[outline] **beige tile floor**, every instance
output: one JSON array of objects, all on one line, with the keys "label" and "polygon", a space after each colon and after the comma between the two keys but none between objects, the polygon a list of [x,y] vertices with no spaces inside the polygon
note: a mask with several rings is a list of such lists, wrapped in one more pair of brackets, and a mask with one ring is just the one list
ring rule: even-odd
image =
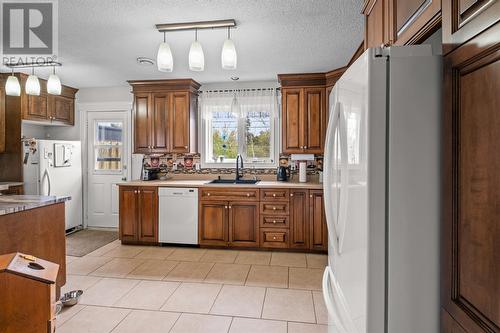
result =
[{"label": "beige tile floor", "polygon": [[57,319],[58,333],[81,333],[85,332],[100,333],[166,332],[175,333],[185,332],[194,333],[244,333],[249,332],[272,333],[327,332],[327,314],[321,292],[321,276],[328,259],[325,255],[296,253],[218,250],[166,247],[125,246],[115,241],[83,257],[67,257],[67,283],[63,288],[62,292],[81,288],[85,292],[78,305],[63,310]]}]

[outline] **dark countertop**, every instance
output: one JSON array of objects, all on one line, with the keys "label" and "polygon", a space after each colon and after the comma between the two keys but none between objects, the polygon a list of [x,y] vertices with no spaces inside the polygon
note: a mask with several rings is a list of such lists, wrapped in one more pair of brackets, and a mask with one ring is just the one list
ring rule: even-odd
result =
[{"label": "dark countertop", "polygon": [[71,200],[71,196],[51,196],[29,195],[0,195],[0,215],[4,215],[23,211],[36,208],[50,205]]}]

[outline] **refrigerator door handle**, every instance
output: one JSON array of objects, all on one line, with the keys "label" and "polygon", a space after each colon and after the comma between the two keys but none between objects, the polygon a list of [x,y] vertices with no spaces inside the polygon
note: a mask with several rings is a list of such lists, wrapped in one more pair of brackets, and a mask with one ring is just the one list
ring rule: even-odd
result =
[{"label": "refrigerator door handle", "polygon": [[338,210],[339,208],[338,217],[338,228],[337,232],[338,242],[338,253],[341,255],[345,236],[347,219],[347,212],[349,189],[349,172],[348,153],[347,130],[347,123],[345,117],[343,105],[340,105],[339,114],[339,138],[341,158],[341,169],[339,201]]},{"label": "refrigerator door handle", "polygon": [[337,243],[337,232],[334,217],[336,213],[337,203],[332,202],[332,188],[333,174],[332,176],[333,167],[332,163],[334,158],[333,145],[332,139],[338,126],[339,118],[340,103],[338,102],[331,106],[333,110],[330,117],[331,121],[327,129],[325,148],[324,188],[325,213],[326,217],[329,239],[329,240],[334,247]]},{"label": "refrigerator door handle", "polygon": [[48,187],[47,196],[50,196],[51,188],[50,176],[47,169],[46,168],[43,174],[41,185],[41,189],[40,194],[41,192],[43,196],[44,183],[44,179],[47,178],[47,185]]},{"label": "refrigerator door handle", "polygon": [[[322,286],[325,303],[328,313],[333,317],[334,321],[333,325],[337,327],[339,332],[346,333],[356,333],[357,330],[351,318],[350,317],[348,308],[337,281],[329,265],[327,266],[323,275]],[[333,293],[333,299],[331,296]]]}]

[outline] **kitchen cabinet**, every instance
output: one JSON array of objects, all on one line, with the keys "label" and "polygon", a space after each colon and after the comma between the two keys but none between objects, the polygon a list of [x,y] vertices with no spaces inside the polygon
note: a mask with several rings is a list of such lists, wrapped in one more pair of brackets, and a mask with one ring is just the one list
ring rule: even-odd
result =
[{"label": "kitchen cabinet", "polygon": [[[29,95],[25,94],[23,88],[20,97],[8,97],[11,98],[21,98],[21,107],[22,119],[25,120],[34,121],[43,124],[74,125],[74,111],[75,95],[78,90],[67,86],[62,86],[61,93],[60,95],[53,95],[46,93],[46,80],[39,79],[40,83],[41,91],[39,96]],[[20,74],[20,83],[22,87],[24,87],[27,76],[23,74]]]},{"label": "kitchen cabinet", "polygon": [[326,127],[326,117],[325,90],[326,78],[325,73],[318,73],[316,74],[282,74],[278,75],[282,88],[282,152],[290,154],[293,153],[305,153],[318,154],[323,153]]},{"label": "kitchen cabinet", "polygon": [[[448,0],[442,2],[442,34],[443,50],[445,54],[448,53],[494,25],[497,25],[500,20],[500,1],[474,0]],[[498,41],[498,38],[492,40]]]},{"label": "kitchen cabinet", "polygon": [[164,80],[128,81],[133,88],[134,100],[133,120],[134,136],[134,152],[146,154],[159,153],[188,153],[197,151],[197,93],[200,86],[195,80],[186,79],[179,80]]},{"label": "kitchen cabinet", "polygon": [[[500,325],[500,288],[498,272],[500,250],[498,241],[500,237],[498,198],[500,160],[497,155],[500,148],[500,119],[499,114],[500,94],[500,2],[475,1],[443,1],[443,39],[450,43],[444,48],[450,52],[444,57],[443,122],[443,158],[442,239],[441,298],[442,332],[498,332]],[[493,15],[496,23],[491,25]]]},{"label": "kitchen cabinet", "polygon": [[309,249],[309,223],[310,225],[309,216],[309,209],[308,190],[304,189],[294,189],[290,191],[290,248],[301,249]]},{"label": "kitchen cabinet", "polygon": [[230,246],[239,247],[257,247],[259,243],[259,225],[260,221],[259,214],[259,193],[258,189],[244,189],[206,188],[200,190],[199,219],[199,239],[200,245]]},{"label": "kitchen cabinet", "polygon": [[4,88],[5,84],[2,79],[1,81],[0,79],[0,154],[5,152],[6,144],[6,120],[5,99],[6,95],[5,94],[5,90]]},{"label": "kitchen cabinet", "polygon": [[365,16],[365,48],[376,47],[383,45],[398,45],[419,44],[425,40],[440,27],[441,19],[441,0],[366,0],[362,11]]},{"label": "kitchen cabinet", "polygon": [[228,216],[227,212],[228,206],[228,202],[213,201],[215,202],[204,202],[199,205],[199,241],[200,245],[206,245],[227,246],[228,240]]},{"label": "kitchen cabinet", "polygon": [[156,187],[130,187],[120,186],[119,193],[119,226],[120,240],[124,243],[135,243],[156,244],[158,241],[158,192]]},{"label": "kitchen cabinet", "polygon": [[323,190],[309,190],[309,211],[310,237],[309,242],[311,249],[314,249],[327,251],[327,246],[328,234],[323,198]]}]

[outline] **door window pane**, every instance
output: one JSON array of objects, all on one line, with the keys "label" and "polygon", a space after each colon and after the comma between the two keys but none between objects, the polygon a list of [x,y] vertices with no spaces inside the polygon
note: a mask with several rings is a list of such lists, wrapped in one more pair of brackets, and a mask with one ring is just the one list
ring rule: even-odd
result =
[{"label": "door window pane", "polygon": [[94,126],[95,130],[94,145],[94,166],[95,171],[121,171],[122,168],[123,122],[107,121],[96,121]]}]

